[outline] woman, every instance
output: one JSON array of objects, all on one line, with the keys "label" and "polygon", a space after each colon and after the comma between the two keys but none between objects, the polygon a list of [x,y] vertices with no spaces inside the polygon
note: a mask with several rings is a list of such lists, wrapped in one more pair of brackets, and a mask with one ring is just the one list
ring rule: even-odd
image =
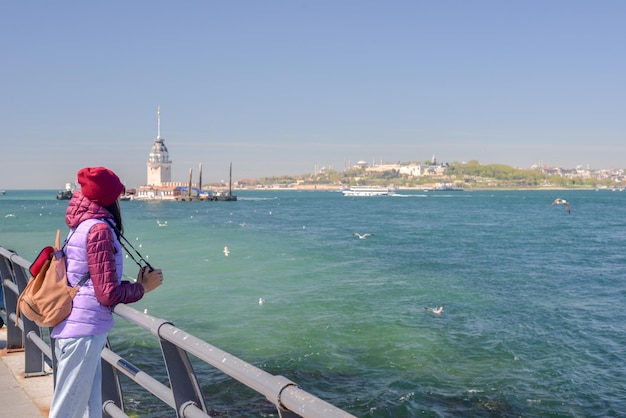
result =
[{"label": "woman", "polygon": [[136,283],[122,282],[123,256],[119,236],[123,230],[119,201],[119,197],[124,188],[117,175],[112,171],[103,167],[82,168],[78,173],[78,180],[82,191],[75,192],[68,205],[65,219],[70,230],[65,251],[66,255],[68,281],[73,287],[86,278],[75,298],[70,316],[52,329],[51,337],[55,339],[55,353],[57,360],[56,383],[49,417],[102,417],[101,380],[101,352],[106,343],[108,330],[113,326],[112,308],[119,303],[130,303],[138,301],[146,293],[161,285],[163,278],[161,270],[140,269]]}]

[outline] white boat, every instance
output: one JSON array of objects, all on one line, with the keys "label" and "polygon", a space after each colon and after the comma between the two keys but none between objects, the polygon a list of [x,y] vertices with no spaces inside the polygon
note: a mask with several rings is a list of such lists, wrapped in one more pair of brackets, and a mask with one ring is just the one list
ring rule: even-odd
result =
[{"label": "white boat", "polygon": [[437,183],[434,188],[426,189],[423,190],[427,192],[430,191],[463,191],[464,189],[456,187],[451,183]]},{"label": "white boat", "polygon": [[391,188],[374,187],[366,186],[356,186],[346,189],[342,190],[343,196],[390,196],[394,194],[395,190]]},{"label": "white boat", "polygon": [[77,185],[74,183],[66,183],[65,188],[64,190],[59,190],[57,194],[56,195],[56,199],[59,200],[68,200],[72,198],[73,194],[77,189]]}]

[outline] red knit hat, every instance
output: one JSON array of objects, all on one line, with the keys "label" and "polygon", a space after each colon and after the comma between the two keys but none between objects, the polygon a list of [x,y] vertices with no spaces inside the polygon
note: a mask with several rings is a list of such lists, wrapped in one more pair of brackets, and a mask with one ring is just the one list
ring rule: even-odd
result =
[{"label": "red knit hat", "polygon": [[88,167],[81,169],[78,173],[78,181],[81,186],[82,194],[90,200],[102,206],[106,206],[110,205],[116,201],[124,189],[124,187],[117,175],[112,171],[103,167]]}]

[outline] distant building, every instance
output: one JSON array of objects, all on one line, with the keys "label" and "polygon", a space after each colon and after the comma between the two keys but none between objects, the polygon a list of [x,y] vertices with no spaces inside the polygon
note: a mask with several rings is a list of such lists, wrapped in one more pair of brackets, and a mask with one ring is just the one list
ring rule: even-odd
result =
[{"label": "distant building", "polygon": [[150,152],[147,164],[147,186],[162,186],[167,183],[171,183],[171,167],[172,163],[169,157],[169,153],[164,141],[160,134],[160,105],[157,112],[157,136]]},{"label": "distant building", "polygon": [[425,169],[425,166],[420,164],[411,164],[409,165],[403,166],[399,166],[398,169],[399,173],[410,177],[418,177],[422,175]]},{"label": "distant building", "polygon": [[161,135],[160,128],[160,105],[157,111],[157,136],[151,149],[148,157],[147,166],[147,184],[136,189],[135,199],[174,199],[184,193],[184,187],[189,185],[181,182],[177,183],[171,182],[171,169],[172,163],[170,159],[168,150]]},{"label": "distant building", "polygon": [[403,176],[411,177],[432,176],[439,175],[437,176],[445,175],[449,166],[449,163],[436,163],[436,158],[434,154],[431,163],[433,164],[416,164],[412,163],[405,165],[398,163],[382,163],[379,165],[369,165],[364,161],[359,161],[355,167],[365,169],[365,171],[370,172],[382,173],[395,171],[396,172]]}]

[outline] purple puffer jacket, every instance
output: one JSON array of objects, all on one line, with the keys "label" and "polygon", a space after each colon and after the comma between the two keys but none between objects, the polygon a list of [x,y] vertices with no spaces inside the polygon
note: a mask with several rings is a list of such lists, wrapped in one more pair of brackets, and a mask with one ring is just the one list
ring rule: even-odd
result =
[{"label": "purple puffer jacket", "polygon": [[70,229],[68,242],[65,249],[68,281],[73,287],[88,272],[91,277],[80,289],[73,301],[72,313],[65,320],[53,328],[51,338],[71,338],[88,336],[106,333],[114,325],[111,307],[119,303],[132,303],[142,298],[144,294],[144,287],[138,283],[122,282],[123,255],[121,246],[112,228],[106,223],[106,219],[113,221],[112,215],[105,209],[87,198],[77,191],[70,201],[66,214],[66,223]]}]

